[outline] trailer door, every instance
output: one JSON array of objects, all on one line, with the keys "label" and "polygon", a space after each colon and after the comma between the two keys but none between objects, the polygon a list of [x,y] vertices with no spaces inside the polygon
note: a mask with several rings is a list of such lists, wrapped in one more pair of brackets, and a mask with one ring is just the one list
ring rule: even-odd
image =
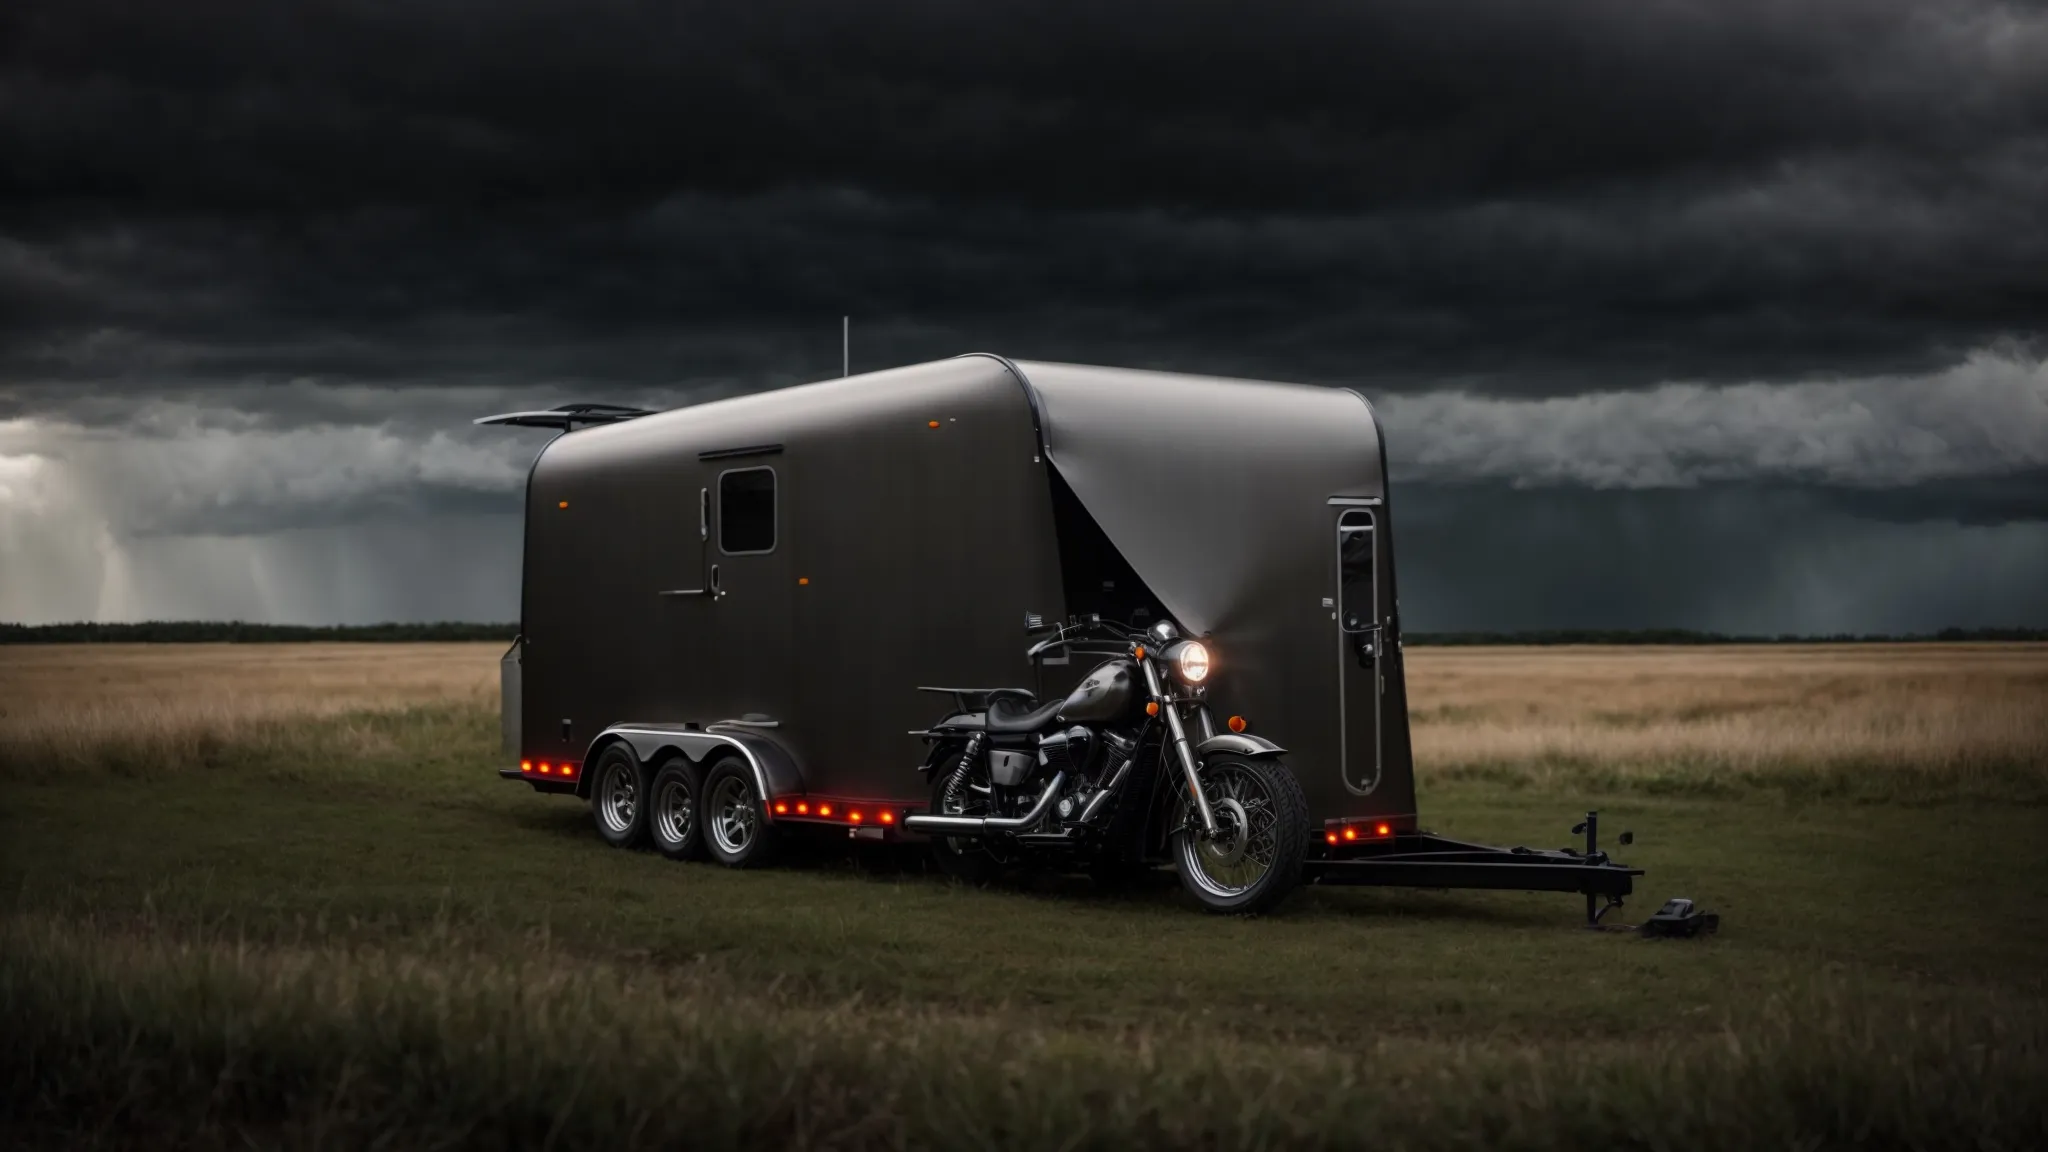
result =
[{"label": "trailer door", "polygon": [[709,486],[711,531],[708,546],[708,642],[702,651],[685,654],[695,663],[691,678],[707,712],[700,721],[740,720],[776,725],[788,720],[793,652],[790,552],[782,530],[789,519],[784,513],[784,473],[772,460],[735,462],[717,471]]},{"label": "trailer door", "polygon": [[1347,789],[1360,796],[1372,793],[1380,782],[1383,684],[1383,621],[1379,606],[1377,523],[1374,510],[1362,501],[1355,505],[1331,500],[1335,518],[1335,560],[1336,594],[1332,611],[1334,652],[1339,686],[1338,726],[1342,778]]}]

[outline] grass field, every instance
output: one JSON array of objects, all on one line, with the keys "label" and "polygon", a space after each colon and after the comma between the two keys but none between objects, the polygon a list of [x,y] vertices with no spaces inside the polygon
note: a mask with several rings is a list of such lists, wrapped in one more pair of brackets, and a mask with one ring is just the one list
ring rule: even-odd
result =
[{"label": "grass field", "polygon": [[1189,911],[1169,878],[1112,896],[1057,876],[981,892],[947,885],[899,855],[820,850],[767,874],[743,874],[602,848],[580,806],[496,780],[495,645],[0,649],[0,1080],[6,1136],[45,1145],[1044,1147],[2043,1147],[2048,1129],[2048,647],[2027,645],[1732,649],[1412,650],[1409,654],[1424,825],[1458,836],[1556,846],[1585,807],[1639,836],[1627,859],[1651,871],[1627,919],[1676,893],[1724,913],[1720,937],[1678,944],[1579,929],[1572,897],[1308,890],[1264,920],[1215,919]]}]

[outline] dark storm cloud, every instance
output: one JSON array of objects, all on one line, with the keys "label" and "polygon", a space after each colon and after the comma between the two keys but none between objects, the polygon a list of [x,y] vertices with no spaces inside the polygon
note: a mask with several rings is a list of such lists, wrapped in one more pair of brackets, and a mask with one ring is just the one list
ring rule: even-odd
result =
[{"label": "dark storm cloud", "polygon": [[0,261],[10,376],[100,379],[109,365],[174,376],[294,374],[405,380],[521,376],[663,383],[694,376],[799,377],[831,367],[830,316],[859,313],[872,363],[903,362],[992,340],[1025,353],[1414,387],[1453,377],[1493,390],[1566,392],[1655,381],[1933,368],[1997,337],[2039,327],[2048,291],[2048,28],[2036,10],[1981,3],[1307,4],[1250,17],[1239,5],[292,5],[29,4],[11,8],[0,130],[13,245]]},{"label": "dark storm cloud", "polygon": [[1501,490],[1487,487],[1416,484],[1404,489],[1393,529],[1403,560],[1398,574],[1403,622],[1410,630],[1514,630],[1532,628],[1647,628],[1683,626],[1744,635],[1871,633],[1903,634],[2048,621],[2042,578],[2048,571],[2048,535],[2035,523],[1968,524],[1935,519],[1910,525],[1868,518],[1834,492],[1727,485],[1698,491]]},{"label": "dark storm cloud", "polygon": [[657,198],[680,186],[733,195],[829,181],[903,194],[1095,208],[1179,206],[1348,212],[1369,205],[1526,195],[1617,180],[1628,185],[1770,165],[1794,154],[1873,147],[1954,160],[2039,126],[2041,28],[2028,8],[1995,4],[1753,0],[1706,4],[1612,0],[1536,6],[1505,0],[1299,4],[1257,14],[1222,2],[797,5],[450,3],[265,5],[229,0],[162,6],[73,0],[15,8],[13,105],[24,151],[12,185],[34,198],[93,192],[204,204],[343,203],[436,196],[469,202],[536,193]]},{"label": "dark storm cloud", "polygon": [[[853,313],[856,371],[985,348],[1028,356],[1352,385],[1383,402],[1398,482],[1515,540],[1525,519],[1585,538],[1581,557],[1692,553],[1622,528],[1628,516],[1665,514],[1762,558],[1742,571],[1785,581],[1853,554],[1872,559],[1864,610],[1891,620],[1909,593],[1941,598],[1910,561],[1921,527],[2008,557],[2004,588],[2048,575],[2034,532],[2048,515],[2048,14],[2021,4],[1884,0],[1305,3],[1258,11],[1235,4],[686,4],[113,2],[29,0],[0,8],[0,536],[17,590],[25,555],[51,556],[35,587],[72,589],[85,569],[236,588],[219,566],[302,573],[349,538],[423,539],[429,524],[507,525],[537,436],[469,429],[479,413],[585,398],[667,406],[837,373],[837,316]],[[1492,598],[1447,569],[1474,560],[1462,531],[1420,528],[1410,558],[1436,586],[1529,616],[1599,604],[1658,625],[1718,612],[1716,561],[1672,568],[1656,603],[1574,587],[1565,567]],[[287,615],[424,611],[428,596],[264,600]],[[102,594],[104,611],[215,611],[197,590]],[[235,538],[231,562],[184,548],[191,535]],[[1827,613],[1786,592],[1759,619]],[[396,564],[360,578],[416,584],[426,568]]]}]

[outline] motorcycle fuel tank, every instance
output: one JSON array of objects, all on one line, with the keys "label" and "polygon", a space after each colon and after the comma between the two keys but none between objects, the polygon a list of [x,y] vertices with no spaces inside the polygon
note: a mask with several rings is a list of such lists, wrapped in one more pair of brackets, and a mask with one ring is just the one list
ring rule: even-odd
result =
[{"label": "motorcycle fuel tank", "polygon": [[1059,713],[1060,719],[1067,722],[1102,723],[1123,718],[1132,708],[1138,695],[1134,679],[1134,666],[1130,660],[1116,659],[1104,663],[1089,673],[1067,697]]}]

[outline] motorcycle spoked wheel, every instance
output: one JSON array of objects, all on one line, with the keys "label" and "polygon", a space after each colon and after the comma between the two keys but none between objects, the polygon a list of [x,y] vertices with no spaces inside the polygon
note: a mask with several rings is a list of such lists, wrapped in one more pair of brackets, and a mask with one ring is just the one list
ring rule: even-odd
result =
[{"label": "motorcycle spoked wheel", "polygon": [[1209,912],[1251,914],[1272,910],[1299,884],[1308,849],[1308,819],[1305,799],[1294,775],[1278,759],[1217,758],[1202,768],[1202,784],[1219,828],[1216,838],[1205,837],[1190,798],[1183,794],[1177,807],[1178,829],[1173,833],[1172,858],[1184,888]]},{"label": "motorcycle spoked wheel", "polygon": [[[942,872],[958,881],[975,886],[987,885],[1010,863],[986,838],[934,836],[931,841],[933,857]],[[985,771],[978,771],[975,764],[934,774],[929,811],[936,814],[962,816],[986,816],[995,814],[985,796],[974,792],[968,786],[971,782],[989,786]]]}]

